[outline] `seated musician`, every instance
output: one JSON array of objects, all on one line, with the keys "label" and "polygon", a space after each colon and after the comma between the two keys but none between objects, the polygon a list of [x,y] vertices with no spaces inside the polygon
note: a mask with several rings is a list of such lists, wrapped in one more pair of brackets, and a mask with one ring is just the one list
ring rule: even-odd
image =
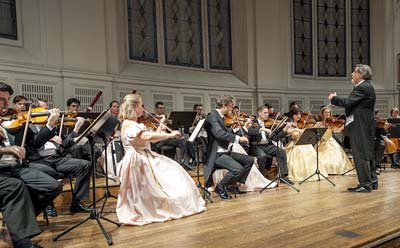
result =
[{"label": "seated musician", "polygon": [[[41,232],[35,217],[42,212],[45,207],[61,192],[61,185],[57,180],[42,172],[28,167],[24,164],[20,164],[15,161],[17,159],[24,159],[26,150],[23,147],[11,145],[7,132],[0,129],[0,136],[0,205],[4,222],[5,222],[10,233],[12,243],[14,247],[41,247],[40,245],[32,244],[31,238],[37,235]],[[0,82],[0,110],[7,109],[10,97],[13,93],[12,87],[7,84]],[[41,142],[34,137],[28,142]]]},{"label": "seated musician", "polygon": [[18,112],[25,111],[26,109],[27,98],[21,95],[18,95],[13,98],[13,100],[14,108],[16,112]]},{"label": "seated musician", "polygon": [[327,127],[328,129],[321,138],[318,148],[319,154],[319,166],[324,168],[328,174],[342,174],[352,169],[353,165],[339,143],[335,140],[333,136],[334,132],[340,132],[344,127],[344,119],[342,124],[337,120],[332,117],[332,110],[329,106],[325,106],[320,109],[321,122],[316,123],[316,127]]},{"label": "seated musician", "polygon": [[204,178],[207,187],[212,186],[213,182],[212,178],[212,174],[215,169],[226,169],[229,171],[215,188],[215,190],[222,199],[229,199],[230,197],[227,191],[227,185],[236,185],[237,182],[244,184],[254,162],[253,158],[247,155],[234,152],[231,151],[233,143],[248,143],[248,138],[235,135],[231,133],[224,123],[224,118],[228,113],[232,111],[234,104],[231,96],[224,95],[219,97],[216,102],[216,109],[211,112],[206,119],[205,126],[208,138],[208,146],[206,158],[206,162],[204,165]]},{"label": "seated musician", "polygon": [[[189,155],[186,143],[187,142],[183,139],[174,138],[170,138],[165,140],[164,140],[153,143],[152,144],[152,149],[156,151],[158,153],[163,153],[162,150],[164,146],[170,146],[176,148],[174,149],[178,148],[181,150],[183,158],[179,158],[178,161],[185,169],[191,169],[191,166],[189,164]],[[155,111],[154,116],[157,117],[161,118],[166,116],[165,110],[165,106],[163,102],[157,102],[155,105]],[[171,158],[174,159],[176,153],[175,149],[172,154],[168,154],[168,156],[167,153],[165,155]]]},{"label": "seated musician", "polygon": [[[91,161],[91,147],[90,145],[87,141],[85,144],[81,145],[75,145],[67,151],[71,154],[72,158],[82,159],[86,160]],[[72,112],[79,113],[80,111],[80,100],[76,98],[68,98],[66,104],[67,102],[67,111],[70,113],[74,113]],[[97,162],[101,155],[101,153],[100,149],[96,146],[94,148],[95,158],[96,162]],[[102,166],[97,163],[96,164],[96,171],[102,174],[103,170]],[[67,132],[63,133],[64,135],[68,135],[72,130],[74,128],[68,128],[68,127],[63,129]]]},{"label": "seated musician", "polygon": [[[250,150],[252,155],[258,157],[260,161],[264,161],[265,164],[269,160],[261,159],[268,157],[276,157],[279,168],[281,175],[288,183],[293,184],[287,177],[288,175],[287,160],[285,151],[281,148],[277,147],[271,140],[278,141],[285,137],[286,137],[286,133],[289,127],[288,125],[283,128],[284,129],[278,128],[272,135],[270,138],[271,129],[266,128],[265,123],[269,116],[269,111],[267,106],[260,106],[257,110],[257,119],[255,124],[248,128],[248,134],[250,137]],[[263,175],[265,172],[265,168],[271,165],[263,164],[259,163],[259,168]]]},{"label": "seated musician", "polygon": [[[399,151],[397,150],[396,152],[389,154],[390,158],[391,158],[392,168],[400,168],[399,153]],[[400,118],[399,114],[399,110],[397,107],[393,107],[390,111],[390,118],[388,119],[398,119]],[[399,144],[399,138],[390,138],[390,140],[392,140],[397,147],[398,148]],[[389,129],[386,129],[387,132],[385,133],[388,134],[390,129],[391,128],[396,127],[396,125],[392,126],[394,125],[390,124]],[[397,127],[398,129],[398,126]]]},{"label": "seated musician", "polygon": [[[382,159],[385,153],[390,157],[391,163],[391,168],[400,168],[400,164],[398,160],[397,161],[398,155],[398,138],[388,138],[389,133],[389,129],[392,128],[392,124],[388,123],[386,119],[382,119],[378,117],[379,110],[375,109],[375,119],[376,123],[375,128],[375,160],[376,168],[381,168]],[[393,108],[390,115],[394,117],[398,114],[392,112],[396,112],[396,108]]]},{"label": "seated musician", "polygon": [[[74,144],[73,138],[77,136],[77,132],[83,123],[83,119],[77,119],[79,120],[74,130],[67,138],[63,140],[58,136],[56,136],[56,128],[60,115],[60,111],[56,109],[49,110],[50,115],[45,126],[33,125],[29,125],[27,140],[27,158],[30,162],[30,167],[42,171],[55,178],[59,177],[58,171],[64,175],[72,175],[76,176],[76,181],[74,189],[74,195],[69,210],[74,213],[84,211],[90,210],[79,201],[88,198],[89,194],[90,162],[86,160],[70,158],[59,153],[60,146],[67,148]],[[23,131],[16,133],[15,135],[15,144],[21,144]],[[41,107],[48,105],[46,101],[38,100],[37,104]],[[55,215],[52,211],[51,214]]]},{"label": "seated musician", "polygon": [[[302,114],[300,109],[296,107],[292,107],[289,112],[289,116],[292,120],[292,122],[288,124],[289,128],[287,132],[289,136],[289,141],[285,148],[288,164],[288,170],[289,178],[293,181],[302,181],[315,172],[317,165],[317,156],[316,151],[313,145],[309,144],[303,145],[296,145],[296,143],[300,137],[304,130],[304,128],[299,128],[300,123]],[[321,174],[327,177],[328,175],[324,167],[319,167]],[[318,176],[313,176],[310,180],[318,180]]]}]

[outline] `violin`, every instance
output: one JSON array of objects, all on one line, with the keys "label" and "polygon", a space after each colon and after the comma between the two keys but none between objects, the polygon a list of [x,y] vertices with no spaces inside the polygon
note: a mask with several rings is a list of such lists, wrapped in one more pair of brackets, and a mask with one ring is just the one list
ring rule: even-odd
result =
[{"label": "violin", "polygon": [[389,125],[386,119],[376,118],[375,120],[375,124],[377,128],[388,128],[388,124]]},{"label": "violin", "polygon": [[317,122],[315,116],[308,112],[302,112],[301,115],[301,119],[297,122],[298,128],[303,129],[309,127],[313,127]]},{"label": "violin", "polygon": [[[25,125],[29,119],[29,123],[38,124],[45,124],[47,121],[48,117],[51,113],[46,109],[39,107],[36,108],[32,108],[31,110],[31,114],[29,116],[29,111],[24,111],[16,113],[12,115],[6,116],[1,116],[0,118],[2,121],[2,126],[6,129],[10,131],[14,131],[17,130]],[[76,113],[66,112],[68,113],[76,116],[78,114]]]},{"label": "violin", "polygon": [[345,123],[345,119],[332,117],[330,117],[325,120],[325,125],[333,130],[334,134],[337,130],[338,131],[340,132],[344,127]]},{"label": "violin", "polygon": [[250,117],[246,114],[242,114],[245,112],[241,112],[241,115],[238,114],[237,118],[234,113],[231,113],[226,116],[225,115],[224,122],[227,127],[236,128],[239,126],[244,126],[246,122],[250,120],[253,121],[255,117],[251,116]]},{"label": "violin", "polygon": [[139,123],[143,123],[145,126],[151,130],[155,131],[159,126],[159,121],[158,123],[155,119],[159,120],[160,122],[161,118],[162,117],[158,117],[154,116],[154,118],[152,118],[148,115],[147,114],[143,114],[142,116],[138,118],[137,122]]}]

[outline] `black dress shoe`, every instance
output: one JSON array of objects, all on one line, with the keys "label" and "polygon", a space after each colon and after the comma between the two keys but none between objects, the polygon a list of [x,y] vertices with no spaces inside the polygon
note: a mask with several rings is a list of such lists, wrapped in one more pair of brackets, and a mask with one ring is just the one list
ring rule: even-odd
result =
[{"label": "black dress shoe", "polygon": [[378,190],[378,182],[372,183],[372,187],[371,185],[372,190]]},{"label": "black dress shoe", "polygon": [[294,185],[294,181],[293,183],[288,177],[283,177],[281,180],[281,182],[285,182],[285,181],[289,184]]},{"label": "black dress shoe", "polygon": [[47,215],[53,217],[57,216],[57,211],[53,204],[51,204],[46,207],[46,211]]},{"label": "black dress shoe", "polygon": [[240,190],[239,186],[235,185],[231,185],[230,187],[229,185],[228,192],[232,193],[241,194],[245,194],[248,192]]},{"label": "black dress shoe", "polygon": [[70,212],[74,213],[83,212],[90,212],[92,209],[85,206],[81,203],[78,201],[73,200],[71,203],[70,209],[69,207]]},{"label": "black dress shoe", "polygon": [[354,188],[348,188],[348,191],[351,192],[365,193],[369,193],[371,192],[371,188],[366,186],[358,186]]},{"label": "black dress shoe", "polygon": [[225,188],[221,189],[218,185],[215,187],[215,191],[219,196],[220,198],[226,200],[226,199],[230,199],[230,197],[228,193]]}]

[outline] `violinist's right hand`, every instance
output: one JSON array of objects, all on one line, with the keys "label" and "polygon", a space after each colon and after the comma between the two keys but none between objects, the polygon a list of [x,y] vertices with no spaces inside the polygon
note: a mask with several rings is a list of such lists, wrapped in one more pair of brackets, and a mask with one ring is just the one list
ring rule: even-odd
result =
[{"label": "violinist's right hand", "polygon": [[181,137],[181,133],[180,132],[175,130],[176,131],[171,132],[170,134],[171,138],[180,138]]},{"label": "violinist's right hand", "polygon": [[160,115],[161,119],[160,120],[161,123],[166,123],[166,119],[167,120],[165,115]]},{"label": "violinist's right hand", "polygon": [[50,109],[49,111],[50,115],[47,121],[47,124],[51,127],[56,127],[58,120],[60,116],[60,110],[57,108],[53,109]]},{"label": "violinist's right hand", "polygon": [[24,148],[17,146],[10,146],[8,147],[4,147],[0,148],[0,154],[7,154],[15,156],[18,159],[24,159],[26,153]]},{"label": "violinist's right hand", "polygon": [[239,139],[239,143],[246,144],[250,143],[249,142],[248,138],[246,137],[241,136]]},{"label": "violinist's right hand", "polygon": [[267,128],[260,128],[260,130],[266,132],[268,135],[271,134],[271,130]]}]

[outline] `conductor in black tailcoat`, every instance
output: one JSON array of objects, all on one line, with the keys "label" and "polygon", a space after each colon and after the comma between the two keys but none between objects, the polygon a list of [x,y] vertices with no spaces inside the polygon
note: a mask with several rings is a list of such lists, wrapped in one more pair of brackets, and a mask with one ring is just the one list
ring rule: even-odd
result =
[{"label": "conductor in black tailcoat", "polygon": [[376,98],[375,91],[372,82],[371,83],[372,71],[368,65],[357,64],[352,74],[352,82],[354,86],[353,90],[347,98],[340,97],[336,95],[336,92],[329,95],[328,99],[333,105],[343,107],[345,108],[346,120],[346,126],[348,130],[351,146],[359,183],[358,187],[348,188],[348,191],[355,192],[371,192],[371,189],[375,190],[378,189],[378,182],[374,159],[374,138],[375,127],[374,110]]},{"label": "conductor in black tailcoat", "polygon": [[233,109],[233,101],[231,96],[221,96],[217,99],[216,106],[216,110],[211,111],[207,118],[204,126],[206,130],[208,138],[208,145],[206,157],[206,162],[204,168],[204,177],[206,185],[209,186],[213,185],[212,178],[212,174],[215,169],[226,169],[229,171],[215,188],[216,191],[222,199],[228,199],[229,197],[226,186],[236,184],[236,182],[245,183],[247,177],[254,162],[253,158],[245,154],[241,154],[232,152],[232,147],[233,143],[243,143],[248,144],[248,138],[235,135],[225,126],[223,118]]}]

